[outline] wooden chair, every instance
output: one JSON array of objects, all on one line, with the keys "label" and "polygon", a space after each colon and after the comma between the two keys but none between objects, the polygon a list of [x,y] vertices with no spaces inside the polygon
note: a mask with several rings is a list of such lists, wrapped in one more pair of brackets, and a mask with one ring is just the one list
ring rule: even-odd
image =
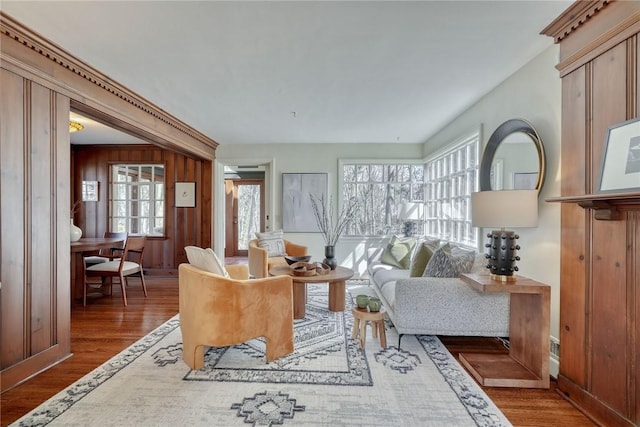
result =
[{"label": "wooden chair", "polygon": [[110,232],[108,231],[104,233],[103,237],[108,238],[115,238],[122,239],[123,243],[119,247],[115,246],[106,250],[101,250],[97,252],[93,253],[89,252],[83,254],[84,258],[85,266],[89,266],[114,260],[114,259],[109,256],[116,254],[120,256],[123,250],[125,242],[127,238],[127,232]]},{"label": "wooden chair", "polygon": [[[143,256],[146,240],[146,236],[129,236],[126,241],[122,254],[116,254],[109,256],[112,260],[107,262],[93,265],[85,268],[85,281],[83,289],[83,305],[86,305],[87,288],[93,284],[87,280],[91,277],[100,277],[101,281],[100,286],[104,285],[104,279],[109,278],[110,295],[111,294],[113,283],[113,278],[118,278],[122,292],[123,304],[127,306],[126,290],[124,286],[128,286],[128,276],[139,273],[145,297],[147,296],[147,292],[142,265]],[[119,257],[119,259],[114,258]]]}]

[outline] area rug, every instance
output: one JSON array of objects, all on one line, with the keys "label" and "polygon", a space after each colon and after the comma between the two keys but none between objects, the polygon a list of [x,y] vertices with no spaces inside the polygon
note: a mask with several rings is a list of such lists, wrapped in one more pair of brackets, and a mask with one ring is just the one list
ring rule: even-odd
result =
[{"label": "area rug", "polygon": [[201,426],[270,426],[275,425],[308,426],[510,426],[509,422],[483,391],[456,361],[437,338],[430,336],[404,336],[400,350],[395,346],[397,335],[391,323],[386,324],[388,348],[382,349],[368,327],[365,349],[359,349],[358,341],[351,338],[353,297],[348,293],[345,312],[330,312],[327,308],[327,286],[313,285],[308,287],[307,317],[295,321],[295,353],[270,363],[265,363],[263,339],[258,339],[228,348],[211,348],[206,352],[204,369],[192,371],[183,363],[179,316],[174,317],[145,337],[17,421],[14,425],[27,426],[45,425],[58,426]]}]

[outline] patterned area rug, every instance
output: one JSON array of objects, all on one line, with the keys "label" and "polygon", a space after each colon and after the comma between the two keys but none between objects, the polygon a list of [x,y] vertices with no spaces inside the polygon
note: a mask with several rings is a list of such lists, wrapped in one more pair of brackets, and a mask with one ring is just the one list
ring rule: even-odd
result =
[{"label": "patterned area rug", "polygon": [[[505,417],[450,354],[438,339],[430,336],[404,336],[401,349],[396,348],[397,334],[390,323],[386,324],[388,348],[382,349],[368,327],[366,347],[360,350],[357,340],[351,339],[353,298],[348,293],[345,312],[329,312],[327,308],[327,286],[309,286],[306,318],[295,321],[295,353],[268,364],[264,360],[264,340],[258,339],[228,348],[210,348],[205,355],[205,368],[193,372],[183,363],[179,320],[176,316],[150,334],[16,422],[15,425],[83,426],[92,424],[104,426],[167,426],[171,425],[260,426],[284,425],[299,426],[510,426]],[[347,287],[363,284],[352,280]]]}]

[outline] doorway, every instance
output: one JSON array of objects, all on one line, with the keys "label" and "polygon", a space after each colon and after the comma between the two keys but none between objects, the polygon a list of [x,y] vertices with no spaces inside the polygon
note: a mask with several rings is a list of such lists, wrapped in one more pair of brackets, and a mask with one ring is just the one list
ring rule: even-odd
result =
[{"label": "doorway", "polygon": [[225,257],[248,257],[248,247],[249,241],[255,238],[255,232],[264,231],[265,192],[264,187],[264,172],[257,174],[253,173],[251,177],[243,177],[235,172],[233,177],[225,177],[226,210],[225,215]]}]

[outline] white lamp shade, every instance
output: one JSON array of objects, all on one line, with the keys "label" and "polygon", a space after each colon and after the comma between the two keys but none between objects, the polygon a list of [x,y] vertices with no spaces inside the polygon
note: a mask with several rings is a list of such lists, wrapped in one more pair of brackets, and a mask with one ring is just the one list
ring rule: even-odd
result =
[{"label": "white lamp shade", "polygon": [[472,193],[471,201],[472,217],[472,226],[477,227],[509,228],[530,227],[536,227],[538,223],[538,190],[503,190],[499,191],[485,191]]},{"label": "white lamp shade", "polygon": [[398,216],[400,220],[421,220],[423,217],[423,204],[421,203],[404,201],[400,204]]}]

